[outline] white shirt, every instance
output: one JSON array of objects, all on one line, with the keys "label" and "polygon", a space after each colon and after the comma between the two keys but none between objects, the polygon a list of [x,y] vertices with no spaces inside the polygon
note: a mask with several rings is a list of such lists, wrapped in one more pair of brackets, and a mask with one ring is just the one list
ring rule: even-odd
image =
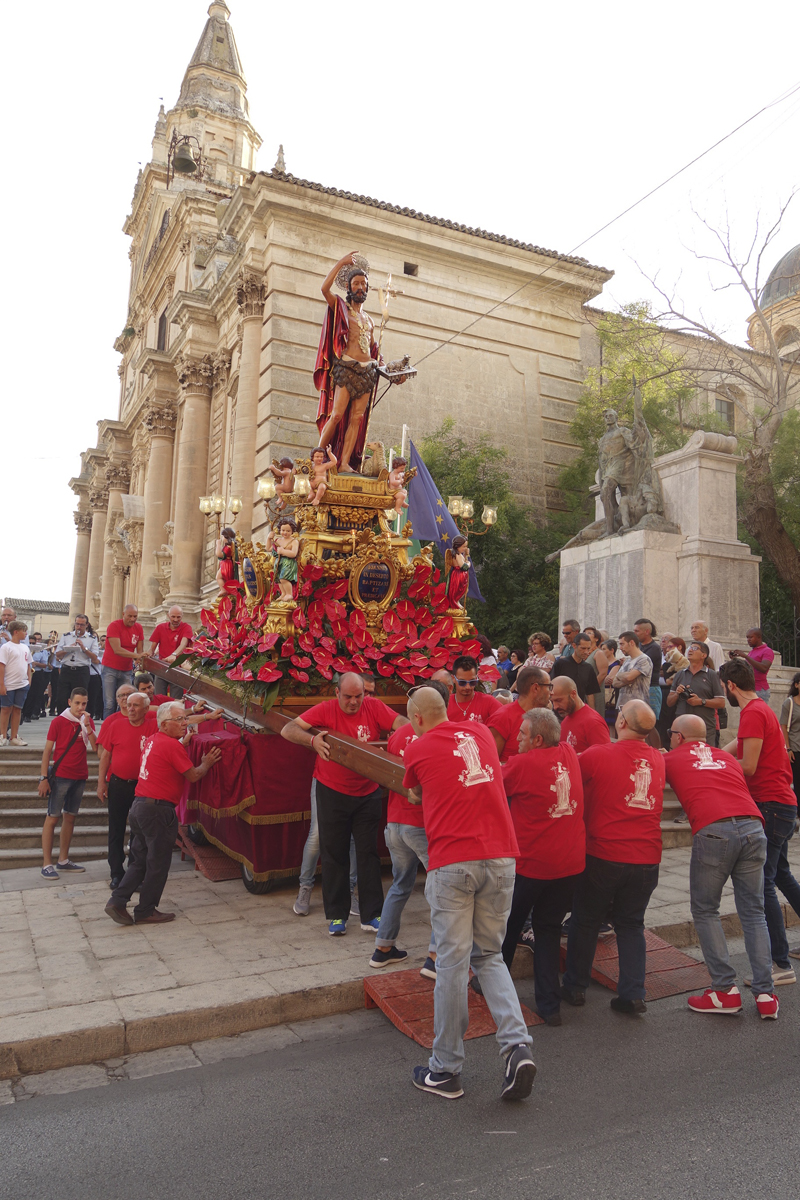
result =
[{"label": "white shirt", "polygon": [[[70,651],[63,657],[57,660],[59,667],[83,667],[90,666],[92,661],[86,651],[90,651],[99,657],[99,642],[95,636],[87,632],[79,636],[74,630],[63,634],[60,638],[56,648],[56,653],[70,646]],[[76,648],[72,648],[76,642],[79,644]]]},{"label": "white shirt", "polygon": [[709,637],[702,639],[709,648],[709,656],[712,662],[714,670],[718,670],[726,662],[724,650],[721,645],[715,641],[712,641]]},{"label": "white shirt", "polygon": [[28,667],[32,660],[29,648],[23,643],[17,644],[10,642],[5,642],[0,648],[0,661],[5,667],[5,685],[8,692],[28,686]]}]

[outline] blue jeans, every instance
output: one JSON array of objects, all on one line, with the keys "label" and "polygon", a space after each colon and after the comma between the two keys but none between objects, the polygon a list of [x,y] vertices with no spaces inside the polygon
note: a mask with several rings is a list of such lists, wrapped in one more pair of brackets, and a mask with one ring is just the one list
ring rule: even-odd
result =
[{"label": "blue jeans", "polygon": [[568,938],[566,962],[563,985],[572,989],[586,989],[591,981],[591,973],[600,925],[610,919],[615,930],[619,959],[618,997],[624,1000],[645,999],[646,945],[644,930],[644,916],[650,897],[658,884],[659,864],[636,864],[612,862],[587,855],[586,868],[576,887]]},{"label": "blue jeans", "polygon": [[429,1064],[431,1071],[460,1074],[464,1060],[464,1035],[468,1026],[468,979],[470,965],[478,977],[485,999],[497,1028],[497,1039],[503,1054],[518,1044],[532,1045],[532,1040],[525,1025],[516,991],[501,953],[514,888],[515,862],[510,858],[453,863],[428,872],[425,891],[431,910],[432,927],[437,951],[437,975],[434,993],[434,1040]]},{"label": "blue jeans", "polygon": [[[301,865],[299,881],[299,886],[313,888],[315,881],[316,869],[320,854],[320,845],[316,797],[316,780],[313,778],[310,797],[311,825],[304,848]],[[351,836],[350,847],[350,888],[351,894],[355,891],[357,880],[357,870],[355,844]]]},{"label": "blue jeans", "polygon": [[657,719],[660,716],[663,697],[660,685],[649,686],[649,697],[648,702],[655,714]]},{"label": "blue jeans", "polygon": [[116,692],[118,688],[126,684],[130,685],[132,678],[132,669],[122,671],[103,665],[102,671],[103,699],[104,703],[103,710],[103,720],[116,712],[118,707],[116,697]]},{"label": "blue jeans", "polygon": [[[424,828],[398,823],[389,823],[386,827],[384,837],[391,856],[393,881],[383,905],[380,926],[376,939],[376,949],[386,950],[395,945],[400,926],[402,912],[415,885],[418,867],[420,863],[427,871],[428,861],[428,849],[427,838]],[[436,950],[432,934],[428,952]]]},{"label": "blue jeans", "polygon": [[757,697],[767,703],[769,703],[770,697],[770,690],[769,686],[764,689],[755,689],[755,693]]},{"label": "blue jeans", "polygon": [[780,890],[794,910],[800,915],[800,885],[791,873],[787,857],[787,845],[793,834],[797,811],[794,806],[772,802],[757,805],[764,819],[767,842],[767,853],[764,871],[764,904],[766,920],[770,938],[772,959],[781,969],[787,969],[791,966],[788,955],[789,950],[782,910],[776,889]]},{"label": "blue jeans", "polygon": [[752,973],[752,994],[773,993],[770,939],[764,912],[764,866],[767,854],[767,840],[760,822],[757,818],[731,818],[709,824],[693,836],[690,869],[690,904],[698,938],[714,989],[726,992],[736,983],[736,973],[730,963],[727,944],[719,914],[720,901],[723,887],[730,877]]}]

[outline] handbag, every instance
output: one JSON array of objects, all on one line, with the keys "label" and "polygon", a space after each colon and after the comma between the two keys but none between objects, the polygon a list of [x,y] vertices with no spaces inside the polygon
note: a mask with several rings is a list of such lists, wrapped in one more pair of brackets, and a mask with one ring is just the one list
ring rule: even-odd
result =
[{"label": "handbag", "polygon": [[81,732],[81,728],[79,725],[64,751],[55,763],[49,769],[47,775],[47,781],[51,789],[53,788],[57,770],[61,763],[72,748]]}]

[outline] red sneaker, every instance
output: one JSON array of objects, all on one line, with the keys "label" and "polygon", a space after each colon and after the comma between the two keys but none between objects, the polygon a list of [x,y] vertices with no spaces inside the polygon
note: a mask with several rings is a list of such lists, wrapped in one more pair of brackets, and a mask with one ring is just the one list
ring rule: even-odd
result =
[{"label": "red sneaker", "polygon": [[737,986],[733,986],[727,991],[718,991],[711,988],[707,989],[702,995],[688,997],[688,1005],[691,1010],[700,1013],[711,1013],[731,1015],[740,1014],[742,1010],[741,995]]},{"label": "red sneaker", "polygon": [[762,993],[756,997],[756,1004],[759,1015],[763,1019],[777,1019],[779,1010],[779,1002],[777,998],[774,994]]}]

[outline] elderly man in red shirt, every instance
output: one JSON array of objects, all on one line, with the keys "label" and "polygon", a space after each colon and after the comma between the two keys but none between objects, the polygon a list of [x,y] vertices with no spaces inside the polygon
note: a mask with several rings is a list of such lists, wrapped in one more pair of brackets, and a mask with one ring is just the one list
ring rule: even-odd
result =
[{"label": "elderly man in red shirt", "polygon": [[530,1094],[536,1070],[530,1049],[531,1039],[522,1016],[519,1001],[501,950],[514,887],[514,860],[519,851],[502,783],[499,757],[490,731],[477,721],[467,726],[448,720],[447,709],[438,691],[422,686],[408,700],[409,717],[418,739],[406,746],[404,783],[412,800],[421,801],[429,855],[425,893],[429,903],[437,954],[434,999],[434,1039],[429,1065],[414,1068],[412,1081],[418,1089],[448,1098],[462,1097],[461,1072],[464,1060],[464,1037],[469,1021],[467,988],[470,964],[477,976],[497,1030],[497,1037],[505,1063],[501,1099],[518,1100]]},{"label": "elderly man in red shirt", "polygon": [[[174,605],[169,610],[166,621],[158,624],[149,636],[148,652],[150,656],[158,658],[168,666],[174,663],[175,659],[185,651],[192,639],[193,633],[191,626],[183,620],[183,613],[180,606]],[[174,690],[174,698],[181,698],[183,689],[164,683],[168,690]]]},{"label": "elderly man in red shirt", "polygon": [[[374,696],[365,696],[364,682],[360,675],[349,671],[341,676],[334,699],[317,704],[282,728],[281,736],[293,743],[313,749],[318,755],[314,771],[322,869],[323,902],[331,936],[344,936],[351,907],[350,878],[350,840],[352,835],[356,848],[358,893],[361,930],[378,933],[383,902],[383,892],[377,838],[383,816],[382,791],[370,780],[352,770],[330,761],[330,748],[325,739],[325,729],[344,734],[364,743],[376,742],[407,723],[407,717],[398,714]],[[318,726],[322,732],[311,735],[312,726]]]},{"label": "elderly man in red shirt", "polygon": [[524,715],[535,708],[548,709],[550,705],[550,677],[544,670],[534,667],[525,667],[519,671],[517,678],[517,699],[512,703],[503,706],[491,713],[486,722],[492,732],[501,762],[504,763],[519,753],[518,738]]},{"label": "elderly man in red shirt", "polygon": [[[157,716],[158,730],[145,744],[133,803],[130,812],[131,843],[130,848],[131,863],[105,908],[105,913],[120,925],[142,924],[167,922],[174,919],[175,913],[159,912],[158,907],[167,879],[178,830],[176,807],[181,798],[185,781],[194,782],[204,777],[222,755],[216,746],[206,753],[196,767],[192,764],[180,739],[185,735],[187,726],[183,703],[172,702],[160,706]],[[132,917],[127,910],[127,905],[136,890],[140,896]]]},{"label": "elderly man in red shirt", "polygon": [[592,745],[610,743],[610,733],[605,719],[590,705],[581,700],[574,680],[562,675],[554,680],[552,686],[552,708],[561,719],[560,738],[574,749],[577,754],[581,754]]},{"label": "elderly man in red shirt", "polygon": [[558,717],[547,709],[535,708],[525,713],[519,733],[519,754],[503,767],[503,781],[520,850],[512,903],[502,950],[504,959],[510,970],[521,930],[530,913],[533,931],[534,983],[537,1009],[548,1025],[560,1025],[559,969],[561,924],[572,905],[575,886],[585,866],[585,832],[583,818],[583,787],[577,755],[571,746],[561,741]]},{"label": "elderly man in red shirt", "polygon": [[106,631],[106,641],[102,661],[103,696],[104,700],[104,719],[116,712],[116,690],[120,685],[131,682],[131,676],[135,662],[140,658],[144,645],[144,636],[142,627],[138,622],[138,609],[133,604],[125,606],[121,619],[110,622]]},{"label": "elderly man in red shirt", "polygon": [[134,799],[144,747],[147,739],[156,732],[157,722],[155,710],[151,715],[149,698],[144,693],[134,693],[126,698],[126,718],[103,722],[98,740],[100,755],[97,793],[98,799],[108,806],[108,858],[112,890],[118,886],[124,874],[124,842],[128,817]]},{"label": "elderly man in red shirt", "polygon": [[761,1019],[777,1018],[779,1005],[774,995],[769,935],[764,912],[764,867],[767,844],[761,815],[749,792],[740,764],[727,752],[706,744],[707,728],[701,716],[685,714],[673,720],[671,728],[671,749],[665,760],[667,782],[673,788],[690,821],[693,837],[690,871],[690,901],[693,920],[713,985],[701,995],[689,996],[688,1005],[695,1013],[734,1014],[742,1012],[742,1002],[719,913],[720,900],[724,885],[731,880],[752,973],[753,992]]},{"label": "elderly man in red shirt", "polygon": [[586,828],[586,868],[576,888],[567,946],[567,956],[561,996],[572,1005],[584,1005],[601,923],[610,917],[616,936],[619,959],[618,995],[610,1001],[613,1011],[629,1015],[644,1013],[646,958],[644,915],[651,896],[657,885],[662,851],[661,820],[665,774],[663,756],[645,742],[657,719],[652,709],[643,700],[630,700],[621,708],[616,721],[618,741],[589,747],[579,758],[584,788],[584,817]]}]

